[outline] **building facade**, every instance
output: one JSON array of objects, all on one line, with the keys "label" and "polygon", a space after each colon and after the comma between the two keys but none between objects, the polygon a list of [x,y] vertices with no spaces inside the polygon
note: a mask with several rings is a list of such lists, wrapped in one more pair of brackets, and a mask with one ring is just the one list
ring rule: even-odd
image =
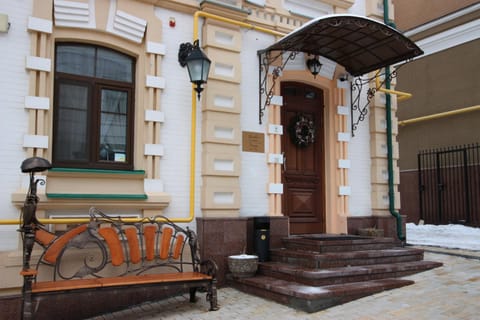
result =
[{"label": "building facade", "polygon": [[[3,76],[0,84],[3,112],[0,137],[3,153],[1,169],[4,181],[0,198],[1,205],[2,289],[20,286],[21,246],[13,220],[18,220],[28,186],[28,177],[20,172],[20,164],[25,158],[36,156],[50,160],[54,168],[38,176],[47,182],[39,187],[38,217],[50,223],[57,219],[85,218],[92,205],[110,214],[132,217],[164,215],[176,222],[188,224],[199,233],[206,251],[218,259],[249,246],[246,235],[251,217],[270,217],[272,238],[297,233],[356,233],[359,227],[383,227],[388,235],[396,236],[394,219],[388,207],[399,209],[399,194],[389,198],[385,93],[378,91],[370,102],[368,113],[353,132],[351,123],[360,116],[352,111],[351,77],[346,76],[345,69],[334,61],[321,58],[322,68],[314,77],[306,66],[307,55],[300,54],[284,68],[276,81],[268,72],[265,78],[273,98],[266,103],[261,91],[262,77],[257,53],[314,18],[331,14],[355,14],[382,21],[384,0],[243,1],[147,0],[105,0],[47,1],[31,0],[18,3],[2,2],[0,12],[8,24],[0,34]],[[198,102],[189,82],[187,71],[178,64],[179,45],[197,40],[212,63],[208,80]],[[314,143],[303,148],[295,138],[295,131],[302,123],[304,113],[310,116],[306,128],[312,131]],[[398,185],[398,145],[393,143],[394,188]],[[396,136],[396,98],[392,95],[393,132]],[[67,225],[52,223],[49,228],[61,232]],[[393,20],[393,4],[389,2],[389,14]],[[358,96],[364,105],[367,97],[363,94]]]}]

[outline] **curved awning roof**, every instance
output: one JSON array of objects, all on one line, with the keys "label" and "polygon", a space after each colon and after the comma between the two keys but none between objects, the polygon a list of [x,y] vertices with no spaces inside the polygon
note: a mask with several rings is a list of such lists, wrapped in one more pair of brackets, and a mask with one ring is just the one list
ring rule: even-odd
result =
[{"label": "curved awning roof", "polygon": [[331,15],[318,18],[311,21],[287,35],[274,44],[267,48],[262,52],[281,51],[293,51],[322,56],[332,60],[343,66],[352,76],[358,76],[423,54],[422,50],[412,41],[393,28],[372,19],[353,15]]}]

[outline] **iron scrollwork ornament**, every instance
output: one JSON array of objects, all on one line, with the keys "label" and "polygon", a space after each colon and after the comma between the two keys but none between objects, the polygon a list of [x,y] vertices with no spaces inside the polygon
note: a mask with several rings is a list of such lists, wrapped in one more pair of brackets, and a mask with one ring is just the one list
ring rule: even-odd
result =
[{"label": "iron scrollwork ornament", "polygon": [[315,124],[313,120],[308,117],[304,114],[297,114],[292,120],[289,129],[290,133],[290,137],[292,141],[296,146],[304,148],[315,142],[316,132]]},{"label": "iron scrollwork ornament", "polygon": [[[284,51],[280,52],[278,55],[271,56],[269,52],[263,51],[258,51],[259,65],[259,124],[262,124],[262,119],[266,110],[267,106],[271,104],[272,96],[273,98],[277,79],[281,76],[284,69],[287,63],[291,60],[295,60],[297,53],[296,51],[289,52],[288,56],[284,56]],[[281,65],[272,67],[275,61],[279,60],[283,62]],[[271,85],[272,86],[268,87],[268,77],[269,73],[272,75],[271,80]]]},{"label": "iron scrollwork ornament", "polygon": [[[380,71],[376,72],[374,76],[369,78],[362,77],[358,77],[354,79],[351,84],[351,129],[352,137],[356,135],[353,133],[357,130],[360,123],[365,120],[368,113],[368,109],[371,102],[374,98],[376,93],[382,88],[387,81],[390,82],[397,77],[397,72],[405,63],[401,65],[396,67],[392,72],[387,75],[385,73],[381,74]],[[384,79],[380,83],[378,87],[375,85],[370,85],[370,83],[374,83],[375,79],[384,75]],[[366,88],[366,102],[361,99],[364,88]]]}]

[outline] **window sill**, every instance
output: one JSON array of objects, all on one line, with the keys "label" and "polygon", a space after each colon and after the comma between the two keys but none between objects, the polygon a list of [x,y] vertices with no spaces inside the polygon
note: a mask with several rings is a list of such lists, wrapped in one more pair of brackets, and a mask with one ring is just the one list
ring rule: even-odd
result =
[{"label": "window sill", "polygon": [[88,194],[66,193],[46,193],[47,198],[56,199],[91,199],[114,200],[145,200],[149,197],[145,194]]},{"label": "window sill", "polygon": [[77,177],[86,178],[108,178],[131,179],[145,179],[145,170],[114,170],[92,169],[63,168],[53,168],[48,170],[47,177],[66,177],[79,178]]}]

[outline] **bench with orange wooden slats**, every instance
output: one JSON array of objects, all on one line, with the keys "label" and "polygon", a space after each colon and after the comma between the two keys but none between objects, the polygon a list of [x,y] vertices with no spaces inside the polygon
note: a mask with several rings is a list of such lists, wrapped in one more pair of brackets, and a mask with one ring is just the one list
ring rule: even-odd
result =
[{"label": "bench with orange wooden slats", "polygon": [[[207,293],[207,298],[210,302],[210,310],[217,310],[216,277],[217,267],[213,261],[200,261],[196,234],[188,228],[184,229],[164,217],[146,218],[139,222],[126,222],[119,218],[111,217],[92,207],[90,211],[91,222],[74,227],[57,236],[41,226],[36,227],[36,241],[43,249],[32,275],[34,279],[31,287],[32,301],[37,304],[36,309],[41,314],[43,310],[50,310],[52,306],[46,307],[46,297],[51,297],[56,304],[62,299],[71,299],[62,303],[75,302],[75,292],[80,297],[92,296],[87,294],[90,290],[94,294],[111,293],[117,295],[124,290],[129,296],[127,301],[138,301],[141,294],[145,294],[146,298],[152,300],[152,292],[160,292],[159,287],[165,287],[164,293],[176,289],[183,290],[187,289],[190,294],[190,301],[196,301],[195,294],[200,290]],[[110,311],[125,306],[125,302],[119,302],[118,306],[104,307]],[[82,317],[92,317],[79,309]]]}]

